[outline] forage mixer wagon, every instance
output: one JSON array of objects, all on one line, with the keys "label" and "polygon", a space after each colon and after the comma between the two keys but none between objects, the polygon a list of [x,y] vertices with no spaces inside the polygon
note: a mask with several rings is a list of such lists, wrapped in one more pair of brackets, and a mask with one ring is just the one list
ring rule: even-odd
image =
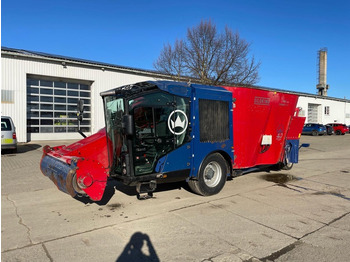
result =
[{"label": "forage mixer wagon", "polygon": [[263,171],[289,169],[298,162],[299,140],[305,118],[298,116],[299,111],[296,107],[299,96],[286,92],[276,91],[253,87],[228,87],[208,86],[166,81],[150,81],[123,86],[101,93],[104,104],[105,118],[105,128],[90,136],[68,146],[44,147],[40,165],[42,173],[50,178],[60,190],[73,196],[85,195],[96,201],[101,201],[108,179],[115,179],[127,185],[136,186],[137,192],[151,194],[159,183],[182,181],[186,180],[195,193],[206,196],[216,194],[223,188],[228,176],[232,177],[254,171]]}]

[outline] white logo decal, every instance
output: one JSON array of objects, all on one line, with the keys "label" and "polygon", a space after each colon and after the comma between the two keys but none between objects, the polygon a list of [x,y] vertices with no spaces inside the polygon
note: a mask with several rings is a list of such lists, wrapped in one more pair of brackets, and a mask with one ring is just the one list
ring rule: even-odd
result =
[{"label": "white logo decal", "polygon": [[186,112],[184,112],[180,110],[175,110],[169,115],[168,120],[168,127],[171,132],[172,133],[176,135],[180,135],[184,133],[186,131],[188,124],[188,119],[185,113]]}]

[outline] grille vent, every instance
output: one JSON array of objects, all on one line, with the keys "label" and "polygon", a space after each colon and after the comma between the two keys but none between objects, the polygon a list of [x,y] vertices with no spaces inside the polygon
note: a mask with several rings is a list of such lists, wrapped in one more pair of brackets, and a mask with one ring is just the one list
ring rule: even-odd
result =
[{"label": "grille vent", "polygon": [[222,101],[211,100],[203,99],[199,99],[199,109],[200,131],[200,142],[221,142],[225,141],[229,139],[229,106],[228,102]]}]

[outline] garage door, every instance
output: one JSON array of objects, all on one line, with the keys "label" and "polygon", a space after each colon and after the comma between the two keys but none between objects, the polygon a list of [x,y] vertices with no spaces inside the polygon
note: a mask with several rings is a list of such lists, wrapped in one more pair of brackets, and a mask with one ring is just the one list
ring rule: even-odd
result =
[{"label": "garage door", "polygon": [[313,104],[309,103],[308,106],[308,123],[319,123],[318,114],[318,109],[320,105],[316,104]]},{"label": "garage door", "polygon": [[81,128],[83,132],[91,132],[91,93],[90,86],[84,83],[80,83],[67,81],[58,81],[27,77],[27,133],[31,135],[32,140],[41,139],[59,139],[70,138],[69,134],[73,134],[76,135],[77,129],[77,103],[79,99],[83,99],[85,106],[84,119],[81,124]]}]

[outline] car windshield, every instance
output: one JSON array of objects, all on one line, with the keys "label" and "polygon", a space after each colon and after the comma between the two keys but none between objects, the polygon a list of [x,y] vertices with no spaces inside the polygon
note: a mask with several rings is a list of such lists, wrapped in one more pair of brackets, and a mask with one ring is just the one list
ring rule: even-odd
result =
[{"label": "car windshield", "polygon": [[11,124],[9,119],[7,118],[2,118],[1,121],[1,131],[11,131]]}]

